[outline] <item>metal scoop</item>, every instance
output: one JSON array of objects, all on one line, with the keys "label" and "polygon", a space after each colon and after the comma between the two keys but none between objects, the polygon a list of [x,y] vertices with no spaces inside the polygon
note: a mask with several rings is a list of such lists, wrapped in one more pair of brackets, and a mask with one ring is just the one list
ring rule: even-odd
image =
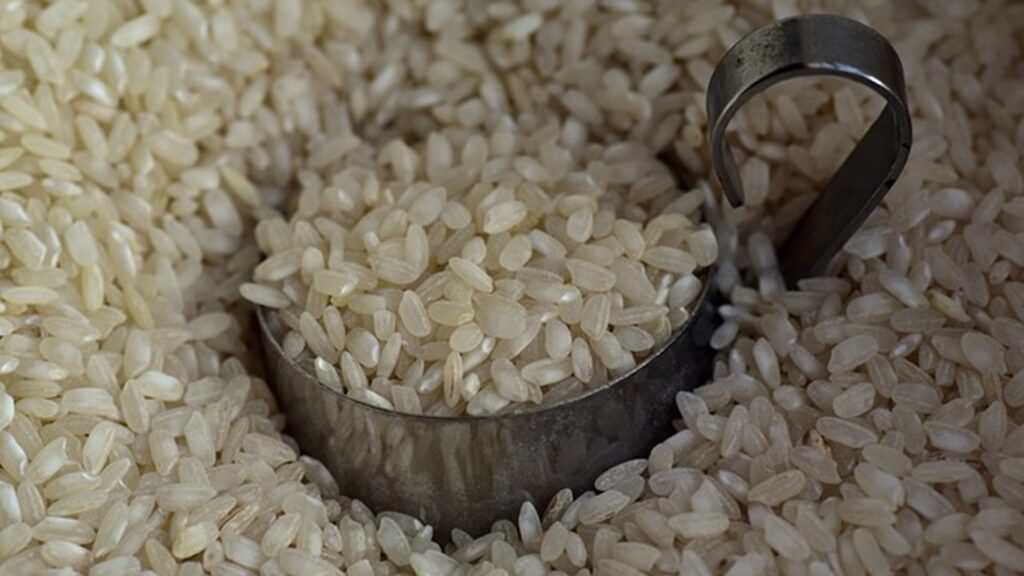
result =
[{"label": "metal scoop", "polygon": [[[269,377],[288,422],[288,430],[307,453],[321,460],[336,477],[343,492],[380,511],[393,510],[417,516],[438,530],[443,540],[455,526],[472,534],[486,533],[496,519],[513,518],[525,499],[542,506],[559,490],[568,486],[577,494],[589,489],[600,472],[628,459],[646,456],[651,448],[672,434],[676,392],[698,388],[710,378],[714,356],[708,341],[718,322],[712,270],[704,280],[705,289],[686,324],[668,342],[631,371],[602,387],[563,402],[489,417],[432,417],[386,411],[340,394],[316,381],[309,361],[287,359],[281,348],[282,329],[271,313],[257,311]],[[821,74],[841,76],[870,87],[885,98],[887,106],[814,203],[781,251],[781,265],[787,282],[823,273],[831,260],[887,192],[907,161],[911,143],[911,123],[907,108],[902,66],[892,46],[876,31],[846,18],[820,15],[785,19],[751,33],[728,51],[711,77],[707,103],[713,164],[731,204],[740,205],[744,197],[735,162],[725,140],[726,125],[740,107],[756,93],[777,82],[797,76]]]}]

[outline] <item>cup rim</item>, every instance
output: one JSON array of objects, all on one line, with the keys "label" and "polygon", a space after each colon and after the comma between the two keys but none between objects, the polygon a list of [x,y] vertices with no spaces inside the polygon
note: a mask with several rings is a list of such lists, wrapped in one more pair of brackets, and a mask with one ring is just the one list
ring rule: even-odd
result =
[{"label": "cup rim", "polygon": [[[328,386],[319,380],[309,365],[313,362],[305,350],[302,354],[302,360],[297,361],[285,355],[280,340],[271,325],[273,321],[269,315],[274,313],[261,306],[256,306],[256,314],[264,345],[269,342],[280,360],[289,364],[306,379],[310,380],[326,392],[344,401],[351,402],[361,408],[396,418],[438,423],[448,423],[457,422],[466,423],[513,420],[519,418],[535,417],[539,414],[563,408],[591,399],[600,394],[607,393],[620,386],[663,354],[693,328],[698,314],[694,313],[663,343],[628,371],[602,385],[566,399],[547,404],[527,405],[509,412],[481,415],[464,414],[455,416],[443,415],[415,414],[383,408],[352,397],[347,393]],[[700,270],[696,276],[704,282],[700,294],[691,307],[693,311],[700,310],[711,296],[713,285],[720,267],[716,263]],[[270,353],[264,349],[264,354]]]}]

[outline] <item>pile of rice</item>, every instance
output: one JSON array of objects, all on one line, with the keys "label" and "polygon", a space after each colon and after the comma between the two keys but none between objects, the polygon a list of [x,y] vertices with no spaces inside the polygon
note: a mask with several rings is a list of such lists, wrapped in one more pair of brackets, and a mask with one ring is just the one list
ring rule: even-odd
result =
[{"label": "pile of rice", "polygon": [[[314,1],[58,0],[47,5],[11,0],[0,8],[0,226],[0,574],[382,576],[395,571],[430,576],[709,574],[1010,574],[1024,570],[1024,192],[1019,157],[1024,150],[1024,5],[964,0],[902,2],[599,0],[489,2],[332,0]],[[293,300],[314,281],[298,269],[288,290],[253,279],[262,251],[303,244],[334,207],[307,194],[286,208],[283,199],[297,189],[345,191],[379,173],[409,184],[434,182],[430,160],[410,168],[408,149],[429,160],[431,139],[449,138],[453,166],[472,164],[458,146],[507,129],[531,155],[557,134],[576,168],[607,176],[590,184],[629,193],[623,174],[608,174],[609,157],[651,158],[670,149],[690,171],[698,198],[709,189],[703,93],[714,62],[741,35],[773,18],[822,9],[865,19],[895,41],[906,68],[915,124],[914,152],[901,181],[846,248],[835,277],[807,280],[795,291],[783,289],[772,250],[879,106],[844,83],[787,85],[751,105],[738,120],[748,207],[727,213],[715,232],[724,263],[717,280],[731,299],[714,342],[722,351],[712,384],[679,396],[680,430],[644,458],[609,469],[587,493],[524,506],[516,522],[500,521],[489,535],[454,534],[444,549],[421,522],[346,499],[321,464],[298,454],[259,370],[246,294]],[[531,174],[532,169],[495,163],[494,183]],[[348,166],[363,168],[344,182],[331,181]]]},{"label": "pile of rice", "polygon": [[431,133],[425,142],[410,148],[403,140],[391,140],[377,155],[349,135],[313,143],[291,221],[265,217],[256,228],[257,243],[268,256],[253,271],[256,282],[241,285],[243,298],[279,311],[279,318],[290,329],[281,342],[287,356],[304,360],[324,384],[374,405],[407,413],[443,416],[490,414],[526,403],[553,402],[601,385],[631,369],[689,318],[688,307],[703,289],[699,270],[717,260],[717,243],[709,225],[694,226],[704,200],[698,190],[682,195],[668,170],[638,144],[588,145],[579,122],[554,122],[524,139],[510,123],[499,123],[491,135],[455,130]]}]

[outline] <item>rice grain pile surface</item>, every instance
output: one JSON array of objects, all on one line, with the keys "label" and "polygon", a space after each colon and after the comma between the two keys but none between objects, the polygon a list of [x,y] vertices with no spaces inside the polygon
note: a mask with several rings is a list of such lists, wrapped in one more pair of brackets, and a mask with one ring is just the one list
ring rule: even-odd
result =
[{"label": "rice grain pile surface", "polygon": [[[1024,571],[1024,217],[1024,64],[1024,5],[1000,1],[575,0],[473,1],[228,1],[0,0],[0,574],[202,575],[496,576],[690,574],[1011,574]],[[350,501],[321,465],[296,450],[258,369],[248,299],[288,306],[306,286],[344,287],[314,278],[315,256],[291,259],[272,285],[260,249],[273,255],[322,243],[321,257],[329,263],[333,226],[358,226],[337,213],[393,199],[408,212],[342,248],[387,258],[417,225],[412,208],[444,173],[446,194],[496,182],[542,182],[555,166],[582,175],[580,185],[628,198],[638,181],[665,173],[650,160],[670,148],[694,177],[693,189],[624,216],[639,223],[673,203],[713,197],[704,148],[704,90],[714,62],[741,35],[780,16],[818,10],[838,11],[873,24],[894,41],[905,65],[915,124],[914,152],[901,180],[845,250],[836,275],[784,290],[772,250],[879,107],[845,83],[786,84],[744,110],[737,135],[749,205],[717,223],[721,287],[731,298],[713,343],[722,351],[711,384],[678,397],[679,430],[645,457],[602,474],[592,491],[523,507],[520,517],[476,538],[457,531],[444,549],[420,521]],[[609,220],[590,201],[555,206],[552,236],[591,236]],[[461,283],[485,282],[474,267],[489,238],[451,248]],[[366,301],[366,316],[350,324],[378,337],[404,321]],[[445,198],[439,217],[446,225],[468,217]],[[345,333],[352,360],[368,353],[351,328]],[[603,245],[584,250],[583,262],[607,260]],[[492,281],[499,296],[520,289],[507,278]],[[415,188],[407,198],[378,180]],[[679,233],[665,230],[666,244],[680,245]],[[467,215],[486,228],[486,212]]]},{"label": "rice grain pile surface", "polygon": [[[717,260],[717,242],[709,225],[695,226],[704,197],[697,190],[682,195],[668,170],[637,144],[586,145],[581,131],[551,128],[522,139],[508,123],[500,123],[491,135],[455,130],[431,133],[423,147],[411,148],[399,139],[386,144],[376,158],[351,136],[314,143],[310,163],[319,167],[332,158],[324,175],[306,170],[290,224],[276,218],[264,219],[256,229],[258,244],[268,256],[254,269],[255,282],[239,287],[244,298],[280,312],[277,316],[290,330],[281,339],[286,355],[301,361],[327,386],[382,408],[439,416],[491,414],[509,408],[569,398],[632,369],[689,318],[688,306],[702,293],[701,269]],[[452,162],[457,149],[462,162]]]}]

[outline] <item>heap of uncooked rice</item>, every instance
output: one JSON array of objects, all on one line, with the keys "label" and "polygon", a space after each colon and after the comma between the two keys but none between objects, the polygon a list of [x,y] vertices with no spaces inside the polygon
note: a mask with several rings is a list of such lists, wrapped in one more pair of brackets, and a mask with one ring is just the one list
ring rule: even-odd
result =
[{"label": "heap of uncooked rice", "polygon": [[[689,574],[1010,574],[1024,571],[1024,207],[1021,155],[1024,150],[1024,6],[1003,1],[662,0],[382,1],[360,0],[96,0],[0,1],[0,574],[203,575],[495,576]],[[866,20],[892,38],[904,62],[915,123],[914,153],[899,183],[846,248],[836,277],[809,280],[788,292],[781,283],[772,250],[879,106],[843,83],[785,85],[745,109],[736,134],[749,205],[726,213],[716,232],[724,261],[718,282],[731,299],[714,342],[722,351],[712,384],[678,398],[681,428],[646,457],[617,466],[597,480],[594,491],[524,506],[518,522],[503,521],[478,539],[457,531],[444,549],[418,520],[349,501],[321,465],[296,451],[259,369],[248,306],[239,294],[279,230],[307,234],[299,222],[324,206],[278,206],[295,189],[332,186],[301,175],[341,173],[334,146],[359,139],[358,166],[395,175],[395,140],[422,154],[435,133],[456,144],[506,128],[524,136],[570,128],[579,169],[621,145],[651,158],[671,149],[689,170],[696,190],[711,190],[704,147],[704,89],[714,63],[737,38],[773,18],[826,9]]]},{"label": "heap of uncooked rice", "polygon": [[416,148],[394,139],[376,156],[351,135],[328,139],[313,144],[289,224],[278,218],[264,218],[255,231],[258,244],[268,256],[254,269],[255,282],[240,286],[244,298],[279,311],[279,317],[290,330],[282,339],[286,355],[303,359],[321,382],[371,404],[408,413],[488,415],[518,405],[569,398],[631,369],[689,318],[688,307],[702,291],[699,269],[715,262],[718,248],[711,227],[693,225],[704,199],[698,190],[682,195],[668,171],[640,144],[588,145],[581,123],[551,124],[524,139],[509,123],[499,123],[490,137],[476,132],[435,132]]}]

